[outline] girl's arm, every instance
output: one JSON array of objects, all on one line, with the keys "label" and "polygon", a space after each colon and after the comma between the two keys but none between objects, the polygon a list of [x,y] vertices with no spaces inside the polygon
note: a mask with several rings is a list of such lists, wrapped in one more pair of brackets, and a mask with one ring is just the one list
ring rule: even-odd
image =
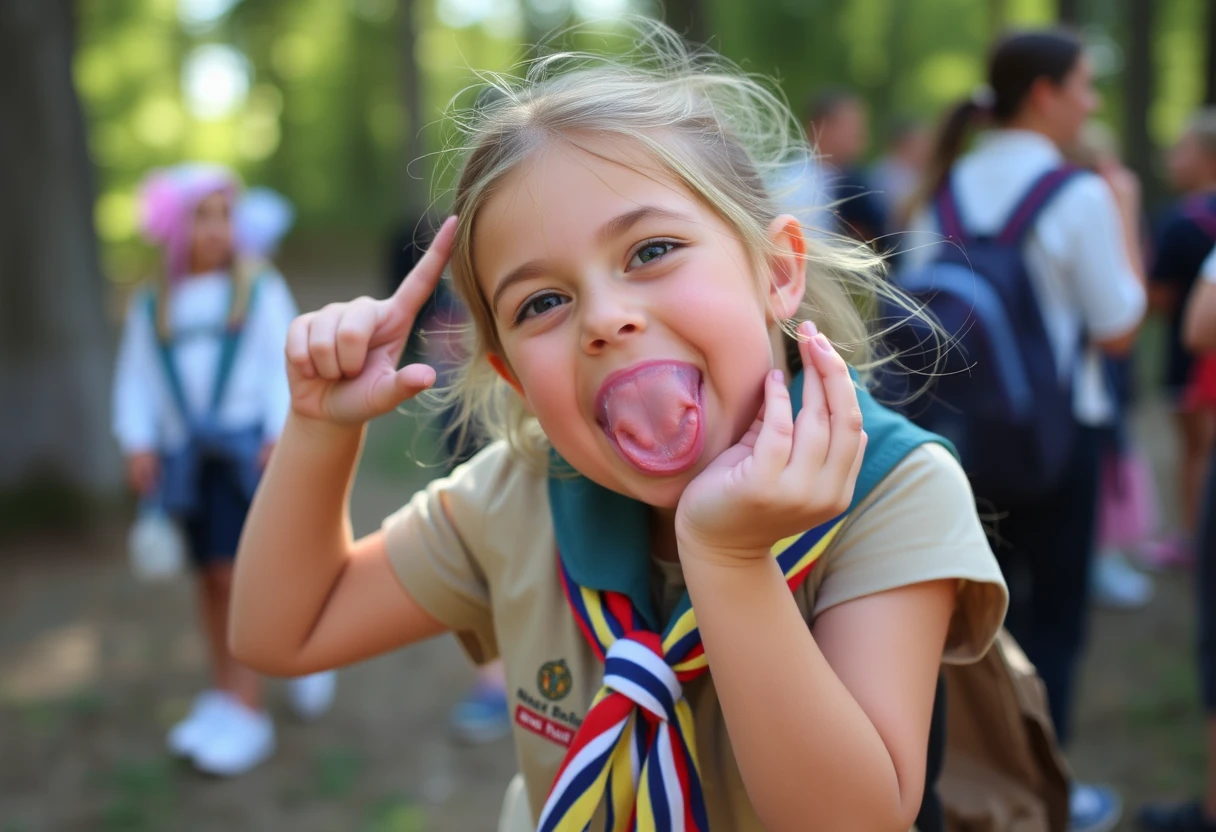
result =
[{"label": "girl's arm", "polygon": [[238,553],[230,623],[230,642],[234,656],[257,669],[277,675],[297,675],[352,662],[441,632],[445,628],[409,595],[389,565],[382,533],[353,542],[347,504],[367,420],[392,410],[434,382],[434,370],[421,365],[396,367],[416,313],[433,289],[447,260],[455,223],[450,219],[438,233],[431,248],[392,298],[383,301],[361,298],[346,304],[335,304],[297,318],[288,330],[286,352],[292,411],[247,518]]},{"label": "girl's arm", "polygon": [[838,605],[820,615],[810,631],[772,557],[735,568],[688,557],[685,575],[738,765],[751,800],[766,828],[775,831],[814,828],[906,832],[914,823],[923,794],[930,717],[946,633],[953,609],[957,581],[939,581],[909,586]]},{"label": "girl's arm", "polygon": [[1188,301],[1184,325],[1184,336],[1187,347],[1196,352],[1216,352],[1216,275],[1212,278],[1204,276],[1195,286]]},{"label": "girl's arm", "polygon": [[845,364],[822,335],[803,329],[804,405],[796,421],[792,419],[788,391],[776,371],[766,381],[764,410],[751,431],[693,481],[682,496],[675,523],[684,573],[739,768],[753,804],[766,827],[775,831],[814,828],[907,832],[920,808],[933,695],[954,601],[954,580],[918,584],[840,604],[821,615],[810,632],[768,548],[775,542],[837,516],[849,506],[866,444],[854,387]]},{"label": "girl's arm", "polygon": [[128,483],[137,494],[146,495],[155,489],[159,473],[158,447],[160,418],[156,379],[161,370],[156,355],[157,347],[154,324],[147,308],[146,295],[141,293],[136,295],[129,307],[117,355],[112,395],[112,422],[114,434],[126,460]]},{"label": "girl's arm", "polygon": [[282,676],[295,676],[348,664],[442,633],[446,629],[414,600],[396,577],[387,557],[382,531],[353,541],[348,511],[349,494],[364,433],[364,426],[343,426],[290,415],[244,528],[237,560],[230,624],[230,645],[235,657],[259,671]]}]

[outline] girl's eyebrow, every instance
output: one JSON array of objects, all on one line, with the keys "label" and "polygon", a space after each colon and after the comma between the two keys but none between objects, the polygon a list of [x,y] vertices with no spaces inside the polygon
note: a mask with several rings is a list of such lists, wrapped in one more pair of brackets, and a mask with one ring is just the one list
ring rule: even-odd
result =
[{"label": "girl's eyebrow", "polygon": [[[602,244],[610,241],[614,238],[623,234],[643,219],[667,219],[686,222],[692,222],[691,218],[685,214],[657,206],[642,206],[617,216],[606,222],[597,233],[597,240]],[[502,295],[512,284],[543,274],[545,270],[545,263],[541,260],[532,260],[512,270],[496,286],[491,302],[492,309],[496,312]]]},{"label": "girl's eyebrow", "polygon": [[598,241],[604,243],[626,232],[635,224],[645,219],[667,219],[688,222],[692,221],[690,217],[679,212],[656,206],[643,206],[622,214],[606,222],[597,234]]}]

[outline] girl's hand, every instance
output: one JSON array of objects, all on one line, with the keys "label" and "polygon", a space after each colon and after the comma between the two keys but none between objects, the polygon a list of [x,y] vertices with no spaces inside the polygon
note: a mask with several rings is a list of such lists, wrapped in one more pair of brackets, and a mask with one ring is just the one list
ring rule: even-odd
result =
[{"label": "girl's hand", "polygon": [[739,443],[725,451],[689,484],[678,502],[676,528],[681,555],[735,559],[767,557],[773,543],[808,530],[840,514],[850,506],[866,443],[856,392],[845,362],[811,323],[804,323],[799,329],[804,375],[803,405],[796,422],[782,372],[774,369],[765,380],[764,403],[758,417]]},{"label": "girl's hand", "polygon": [[364,296],[347,303],[333,304],[299,317],[289,327],[286,350],[288,376],[293,411],[302,417],[355,426],[388,412],[432,385],[437,375],[431,367],[416,363],[398,370],[397,365],[418,312],[435,287],[449,258],[455,227],[455,217],[450,217],[442,226],[427,252],[390,299],[376,300]]},{"label": "girl's hand", "polygon": [[141,496],[147,496],[156,488],[160,473],[159,456],[153,452],[138,452],[127,457],[126,462],[128,483],[134,492]]}]

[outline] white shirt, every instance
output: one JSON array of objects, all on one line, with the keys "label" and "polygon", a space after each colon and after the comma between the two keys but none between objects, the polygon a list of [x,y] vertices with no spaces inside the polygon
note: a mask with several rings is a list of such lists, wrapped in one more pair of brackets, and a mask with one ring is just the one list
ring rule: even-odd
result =
[{"label": "white shirt", "polygon": [[1207,256],[1202,265],[1200,271],[1200,278],[1206,282],[1216,284],[1216,247],[1212,252]]},{"label": "white shirt", "polygon": [[838,224],[832,208],[827,171],[814,157],[800,152],[795,158],[778,168],[768,183],[768,188],[780,210],[794,215],[799,221],[808,236],[824,236],[838,232]]},{"label": "white shirt", "polygon": [[[284,356],[287,328],[297,311],[288,287],[278,274],[268,273],[259,278],[257,292],[248,311],[226,391],[216,418],[220,427],[238,429],[260,425],[268,442],[277,439],[282,430],[290,405]],[[188,438],[186,423],[166,377],[155,327],[144,292],[132,300],[119,349],[113,388],[113,431],[124,453],[173,450],[182,446]],[[175,333],[172,352],[185,397],[194,416],[205,416],[210,406],[230,302],[230,277],[223,271],[185,278],[171,290],[168,310],[171,333]]]},{"label": "white shirt", "polygon": [[[1099,350],[1091,345],[1079,350],[1083,333],[1090,342],[1122,336],[1136,327],[1144,315],[1147,301],[1143,284],[1129,261],[1118,209],[1108,185],[1098,175],[1081,175],[1068,182],[1039,215],[1024,244],[1024,256],[1060,373],[1073,373],[1075,415],[1080,423],[1096,427],[1112,423],[1116,407],[1107,383]],[[969,234],[994,233],[1004,226],[1016,205],[1036,179],[1065,161],[1057,147],[1047,137],[1031,131],[993,130],[982,136],[975,150],[961,158],[953,170],[952,181],[961,219]],[[914,221],[907,250],[910,263],[922,263],[933,258],[942,242],[932,210],[924,210]]]}]

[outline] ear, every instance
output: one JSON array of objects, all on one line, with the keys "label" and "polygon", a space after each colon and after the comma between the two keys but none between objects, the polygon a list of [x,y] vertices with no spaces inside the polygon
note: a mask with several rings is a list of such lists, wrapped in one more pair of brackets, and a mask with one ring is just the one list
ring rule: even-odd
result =
[{"label": "ear", "polygon": [[504,358],[496,354],[491,353],[487,357],[489,362],[495,371],[507,384],[511,386],[522,399],[527,403],[527,398],[520,383],[514,375]]},{"label": "ear", "polygon": [[806,285],[806,241],[800,222],[793,215],[783,214],[773,220],[768,229],[769,238],[774,250],[768,261],[769,275],[767,299],[771,323],[794,317],[803,301]]}]

